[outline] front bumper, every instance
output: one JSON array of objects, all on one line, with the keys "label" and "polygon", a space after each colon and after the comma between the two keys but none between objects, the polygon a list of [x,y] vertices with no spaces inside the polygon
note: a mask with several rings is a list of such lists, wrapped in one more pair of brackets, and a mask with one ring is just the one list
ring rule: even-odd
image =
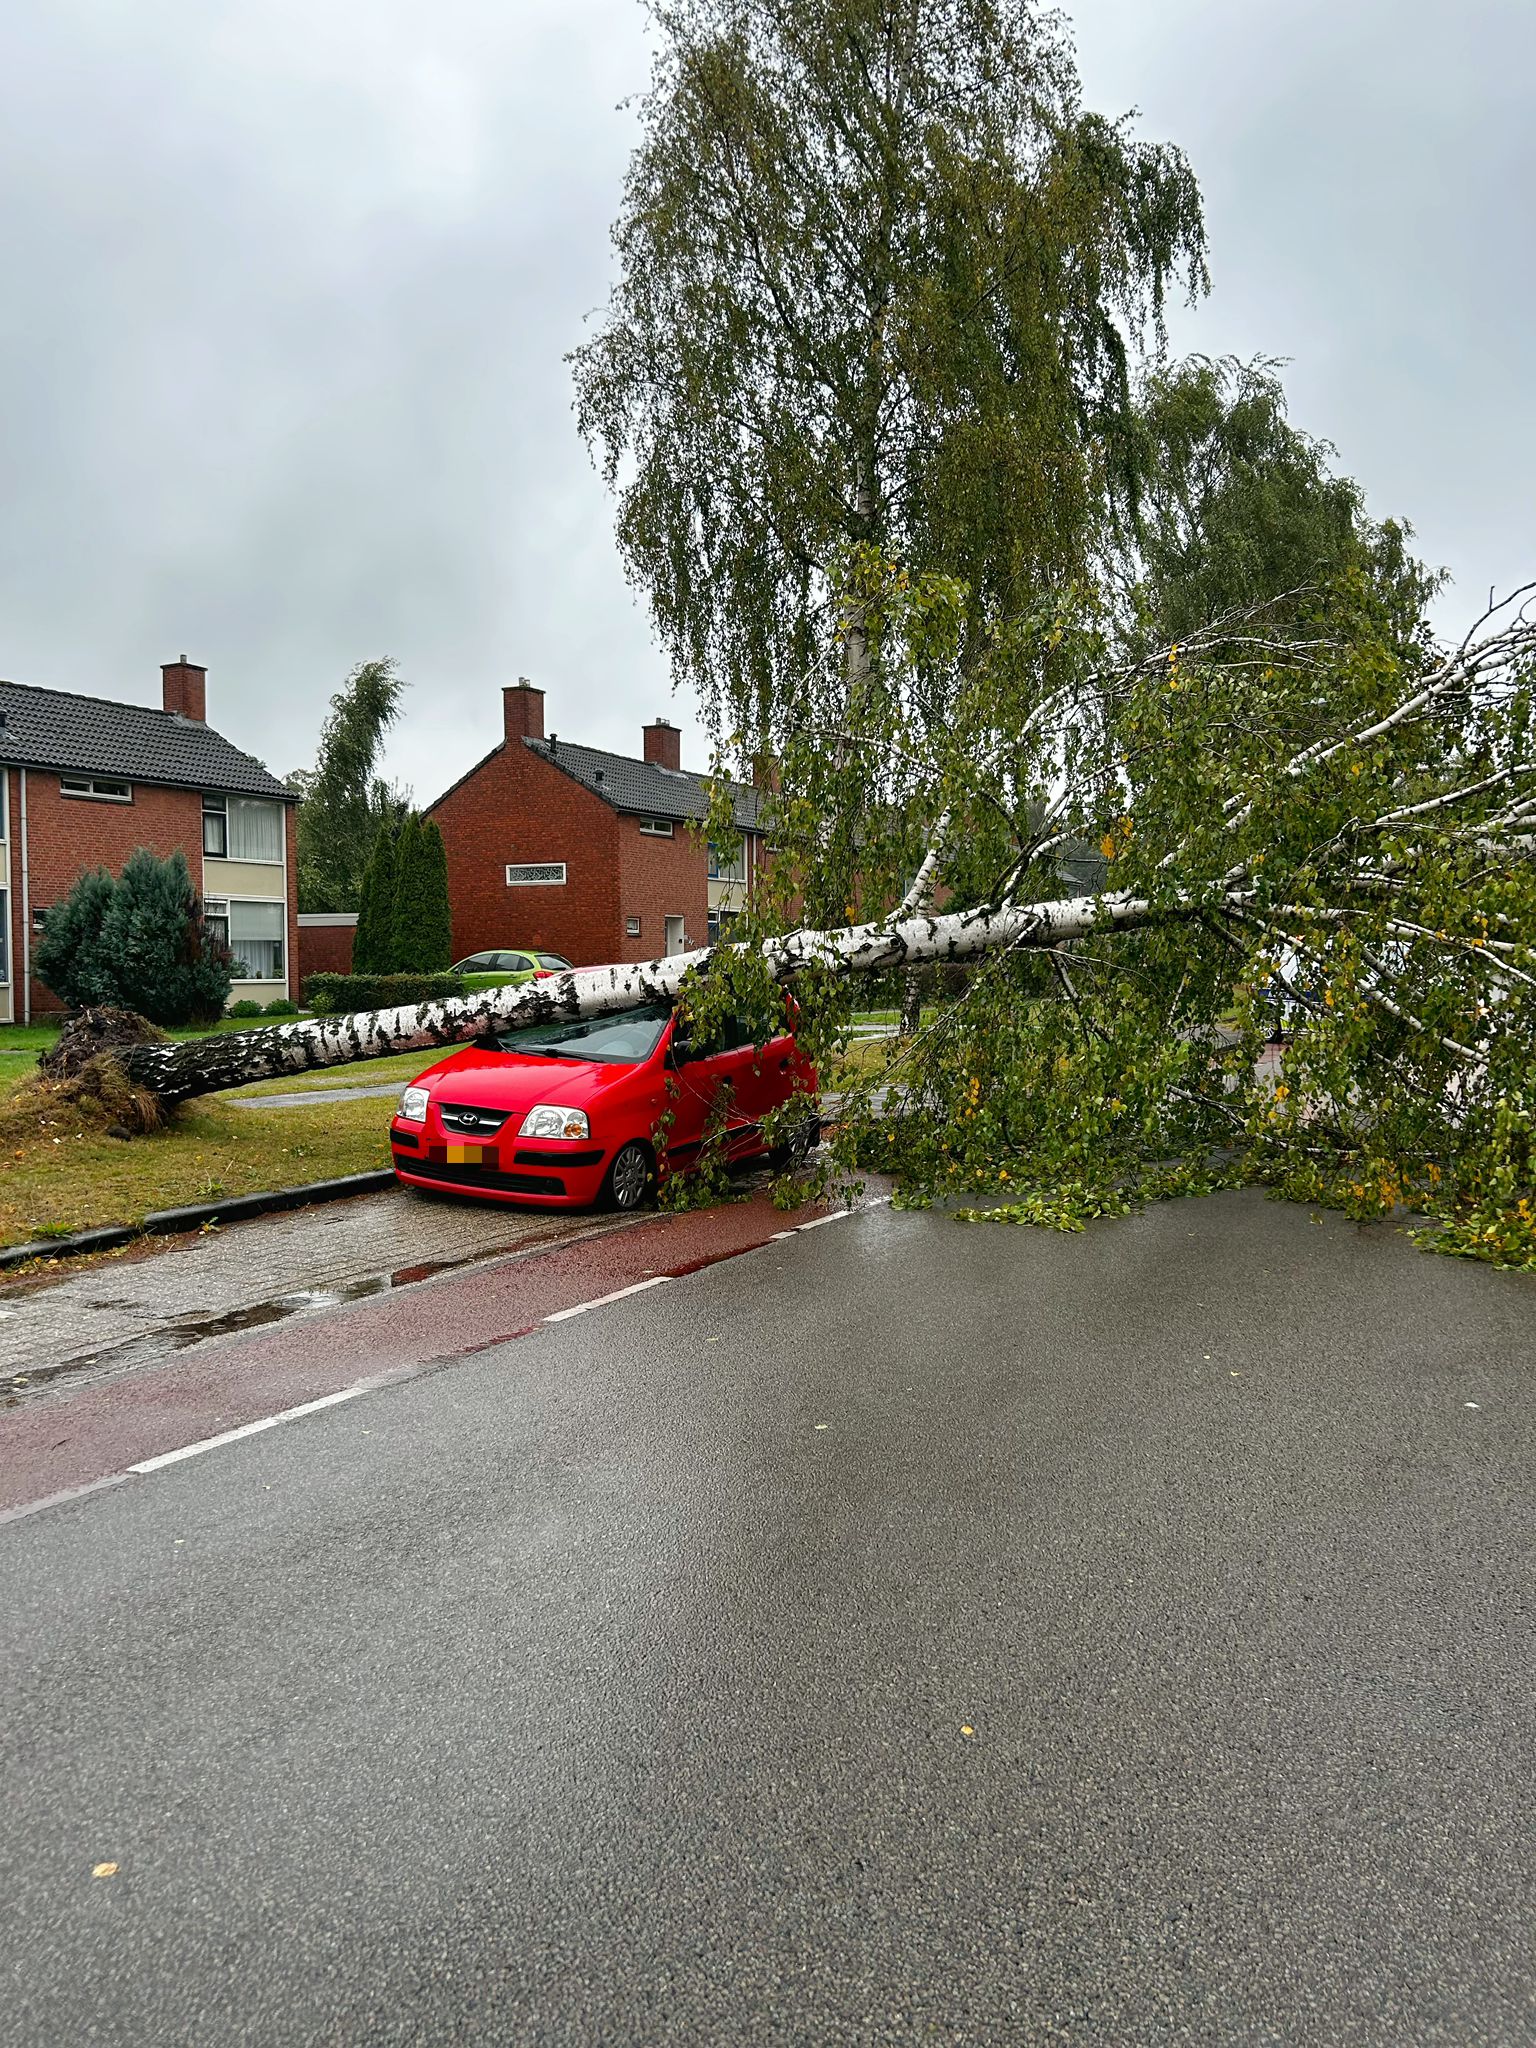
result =
[{"label": "front bumper", "polygon": [[591,1144],[511,1138],[494,1144],[467,1145],[421,1126],[401,1124],[397,1119],[391,1123],[391,1160],[398,1178],[409,1185],[511,1204],[576,1208],[592,1206],[600,1195],[612,1148]]}]

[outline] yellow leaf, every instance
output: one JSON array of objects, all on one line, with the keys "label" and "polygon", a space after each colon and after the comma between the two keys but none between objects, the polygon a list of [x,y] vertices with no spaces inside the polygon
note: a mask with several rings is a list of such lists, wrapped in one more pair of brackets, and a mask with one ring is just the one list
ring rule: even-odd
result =
[{"label": "yellow leaf", "polygon": [[975,1731],[972,1726],[967,1724],[961,1726],[960,1733],[967,1738],[974,1738]]},{"label": "yellow leaf", "polygon": [[107,1878],[116,1874],[119,1868],[118,1862],[113,1861],[99,1863],[93,1867],[92,1874],[94,1878]]},{"label": "yellow leaf", "polygon": [[1112,861],[1116,855],[1116,843],[1112,834],[1106,833],[1100,843],[1100,849],[1103,856],[1107,861]]}]

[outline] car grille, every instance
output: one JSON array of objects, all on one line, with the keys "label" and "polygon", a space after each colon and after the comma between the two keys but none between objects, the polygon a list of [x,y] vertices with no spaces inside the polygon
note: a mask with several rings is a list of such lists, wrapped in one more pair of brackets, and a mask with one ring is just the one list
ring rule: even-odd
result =
[{"label": "car grille", "polygon": [[508,1112],[470,1104],[444,1103],[439,1105],[439,1112],[444,1128],[458,1135],[482,1138],[492,1138],[508,1120]]},{"label": "car grille", "polygon": [[566,1192],[565,1181],[558,1175],[541,1173],[505,1172],[481,1166],[449,1163],[397,1154],[395,1164],[412,1175],[438,1184],[498,1191],[562,1197]]}]

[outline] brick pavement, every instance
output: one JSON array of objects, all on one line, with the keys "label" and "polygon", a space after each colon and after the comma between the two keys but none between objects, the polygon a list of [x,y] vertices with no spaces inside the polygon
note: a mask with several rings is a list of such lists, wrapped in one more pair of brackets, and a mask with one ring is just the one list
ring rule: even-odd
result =
[{"label": "brick pavement", "polygon": [[117,1375],[211,1336],[333,1306],[424,1277],[431,1271],[612,1227],[612,1220],[585,1215],[527,1211],[429,1198],[394,1190],[232,1225],[170,1248],[111,1257],[56,1279],[40,1276],[0,1289],[0,1399],[9,1405],[50,1384]]}]

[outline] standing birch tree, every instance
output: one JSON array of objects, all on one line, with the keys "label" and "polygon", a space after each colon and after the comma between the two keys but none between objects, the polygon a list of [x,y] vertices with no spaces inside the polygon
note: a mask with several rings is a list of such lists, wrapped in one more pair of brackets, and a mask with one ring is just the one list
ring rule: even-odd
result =
[{"label": "standing birch tree", "polygon": [[[1182,155],[1084,109],[1070,46],[1058,18],[1023,0],[661,0],[650,10],[661,41],[615,237],[620,276],[599,331],[573,355],[579,423],[618,493],[618,544],[679,676],[695,681],[719,741],[741,756],[781,755],[798,735],[831,735],[822,760],[844,772],[841,789],[812,791],[828,843],[808,899],[815,914],[841,915],[856,866],[869,867],[871,822],[861,812],[857,755],[836,733],[881,718],[889,698],[929,730],[943,726],[998,621],[1072,586],[1093,559],[1105,507],[1129,516],[1138,492],[1132,365],[1141,336],[1157,336],[1170,287],[1204,288],[1204,236],[1198,188]],[[923,603],[945,615],[942,634],[908,633],[902,668],[868,617],[889,564],[900,563],[919,628]]]}]

